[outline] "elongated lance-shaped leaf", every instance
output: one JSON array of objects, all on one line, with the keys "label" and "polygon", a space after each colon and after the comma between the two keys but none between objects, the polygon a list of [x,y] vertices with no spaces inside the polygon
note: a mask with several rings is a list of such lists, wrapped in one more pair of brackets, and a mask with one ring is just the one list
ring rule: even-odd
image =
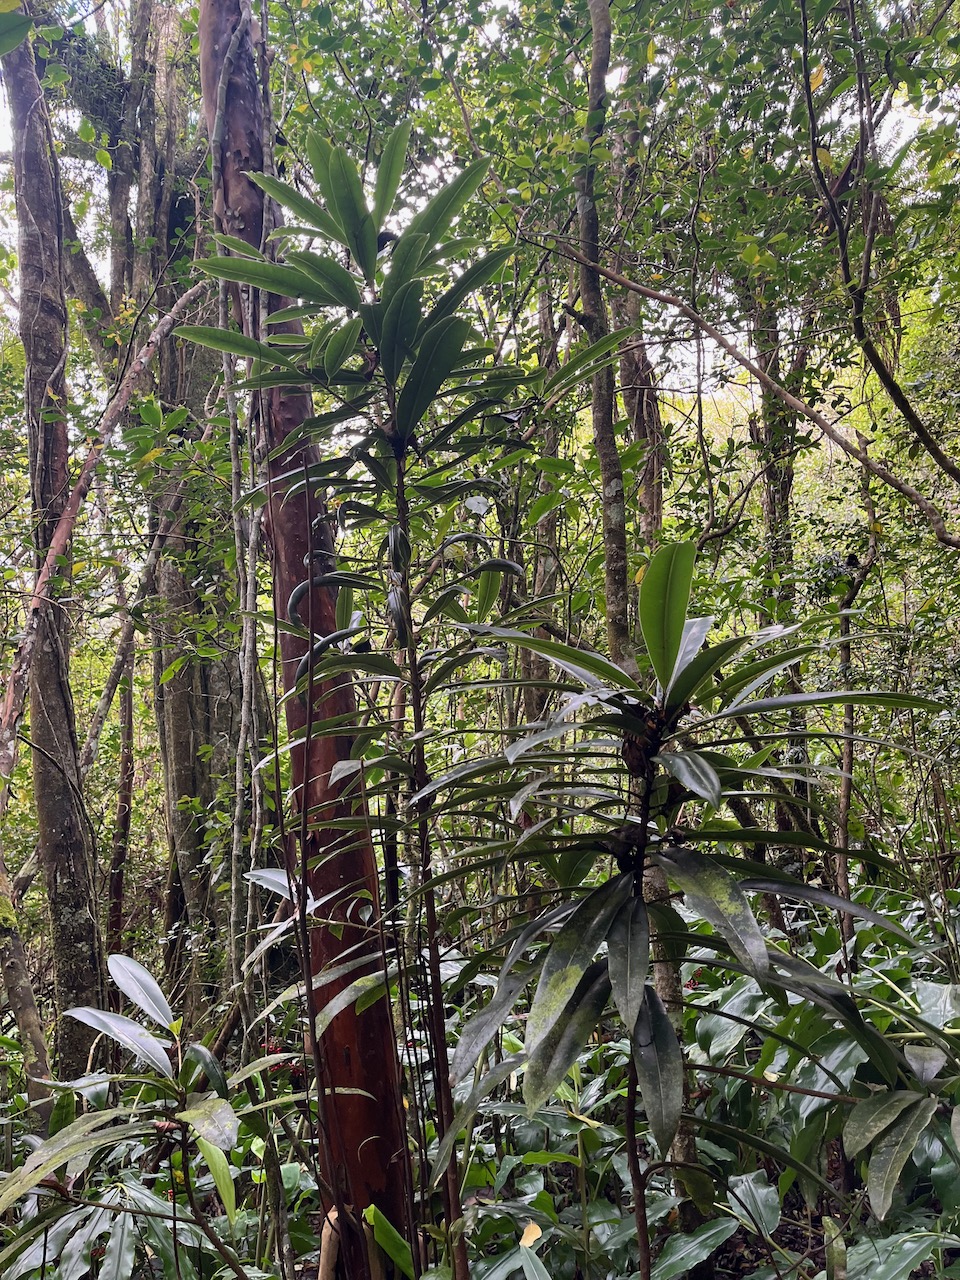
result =
[{"label": "elongated lance-shaped leaf", "polygon": [[724,676],[714,685],[713,695],[721,699],[729,699],[731,703],[741,697],[749,697],[748,689],[752,692],[768,680],[800,661],[805,657],[821,648],[818,644],[809,644],[784,651],[780,651],[748,662]]},{"label": "elongated lance-shaped leaf", "polygon": [[527,1021],[524,1044],[528,1055],[532,1055],[540,1041],[563,1014],[568,1003],[578,989],[600,946],[605,942],[614,918],[621,907],[632,896],[633,880],[632,875],[619,875],[593,890],[582,899],[554,939],[544,962],[537,989]]},{"label": "elongated lance-shaped leaf", "polygon": [[405,233],[396,244],[390,257],[390,269],[383,283],[381,294],[382,304],[388,305],[398,290],[413,279],[421,278],[427,274],[426,268],[422,266],[422,259],[427,240],[425,235],[410,236]]},{"label": "elongated lance-shaped leaf", "polygon": [[236,1145],[239,1133],[239,1120],[229,1102],[217,1096],[209,1096],[200,1099],[195,1105],[177,1113],[177,1118],[190,1125],[199,1136],[223,1151],[231,1150]]},{"label": "elongated lance-shaped leaf", "polygon": [[674,684],[700,652],[708,634],[714,623],[714,618],[710,617],[689,618],[684,622],[679,650],[669,682],[664,691],[664,704],[669,707],[672,702],[671,694]]},{"label": "elongated lance-shaped leaf", "polygon": [[520,993],[531,980],[538,966],[524,965],[501,975],[495,994],[483,1010],[468,1021],[461,1031],[450,1068],[450,1079],[452,1084],[457,1084],[475,1064],[482,1052],[505,1023]]},{"label": "elongated lance-shaped leaf", "polygon": [[641,897],[631,896],[629,900],[623,903],[613,920],[608,935],[608,968],[614,1002],[628,1034],[632,1036],[640,1014],[649,966],[650,946],[649,922],[645,903]]},{"label": "elongated lance-shaped leaf", "polygon": [[914,1105],[923,1096],[909,1090],[895,1090],[874,1095],[855,1105],[845,1123],[843,1130],[843,1146],[848,1157],[853,1158],[867,1147],[898,1119],[905,1109]]},{"label": "elongated lance-shaped leaf", "polygon": [[773,696],[751,702],[738,703],[734,708],[725,708],[704,719],[702,724],[732,716],[747,716],[803,707],[822,707],[842,705],[873,706],[889,709],[905,709],[919,711],[939,711],[943,709],[942,703],[929,699],[907,695],[891,694],[874,691],[848,691],[838,692],[810,692]]},{"label": "elongated lance-shaped leaf", "polygon": [[450,285],[428,314],[424,322],[424,329],[428,330],[446,316],[454,313],[461,302],[476,290],[489,282],[515,252],[513,245],[492,252],[470,267]]},{"label": "elongated lance-shaped leaf", "polygon": [[470,322],[458,317],[449,317],[423,336],[416,360],[407,377],[397,402],[395,426],[398,437],[404,441],[409,439],[435,399],[442,385],[451,375],[471,328]]},{"label": "elongated lance-shaped leaf", "polygon": [[594,686],[605,683],[613,688],[639,692],[639,686],[621,670],[601,655],[589,650],[576,648],[558,641],[545,640],[527,633],[501,627],[485,626],[478,633],[484,636],[493,636],[515,646],[527,649],[548,658],[561,669],[585,684]]},{"label": "elongated lance-shaped leaf", "polygon": [[399,123],[391,133],[384,146],[377,171],[373,207],[373,216],[377,231],[382,229],[385,220],[393,208],[402,175],[411,133],[412,123],[407,120]]},{"label": "elongated lance-shaped leaf", "polygon": [[694,751],[661,752],[655,759],[683,786],[696,795],[706,800],[715,808],[719,808],[722,802],[722,791],[720,778],[711,764],[705,757]]},{"label": "elongated lance-shaped leaf", "polygon": [[223,1151],[218,1145],[198,1136],[196,1140],[198,1149],[205,1162],[212,1177],[229,1223],[233,1226],[236,1216],[236,1194],[229,1163]]},{"label": "elongated lance-shaped leaf", "polygon": [[330,338],[324,350],[323,364],[325,375],[329,381],[334,379],[347,359],[355,352],[357,344],[363,325],[362,319],[357,315],[339,328]]},{"label": "elongated lance-shaped leaf", "polygon": [[155,978],[139,962],[124,954],[111,954],[107,962],[110,976],[123,994],[144,1013],[169,1031],[175,1021],[173,1013],[167,1000]]},{"label": "elongated lance-shaped leaf", "polygon": [[439,191],[420,212],[413,217],[394,248],[394,255],[409,237],[426,237],[419,257],[424,258],[439,244],[456,216],[480,187],[489,167],[489,160],[482,159],[472,163],[456,178]]},{"label": "elongated lance-shaped leaf", "polygon": [[302,298],[325,305],[338,305],[338,300],[327,288],[298,269],[260,260],[222,257],[213,257],[197,264],[201,270],[218,278],[248,284],[281,297]]},{"label": "elongated lance-shaped leaf", "polygon": [[335,298],[343,306],[352,311],[358,311],[361,305],[361,299],[356,280],[350,272],[334,259],[311,251],[306,250],[287,253],[287,263],[303,270],[307,275],[314,279]]},{"label": "elongated lance-shaped leaf", "polygon": [[330,157],[329,180],[333,211],[338,221],[342,226],[352,254],[368,283],[372,283],[376,269],[377,247],[377,232],[366,202],[359,173],[353,161],[343,148],[335,147]]},{"label": "elongated lance-shaped leaf", "polygon": [[290,210],[306,223],[309,230],[320,233],[338,243],[346,244],[343,230],[333,216],[326,210],[285,182],[261,173],[248,172],[246,177],[285,208]]},{"label": "elongated lance-shaped leaf", "polygon": [[372,1228],[376,1243],[401,1273],[410,1280],[414,1280],[415,1274],[411,1249],[409,1244],[376,1205],[370,1205],[364,1210],[363,1217]]},{"label": "elongated lance-shaped leaf", "polygon": [[278,365],[289,368],[293,368],[291,361],[275,348],[234,331],[205,326],[182,325],[174,329],[174,336],[193,342],[208,348],[250,359],[259,359],[272,366]]},{"label": "elongated lance-shaped leaf", "polygon": [[524,1054],[511,1054],[484,1072],[458,1110],[439,1145],[431,1167],[431,1185],[436,1186],[445,1172],[455,1146],[458,1134],[468,1126],[481,1102],[500,1084],[525,1066],[526,1059]]},{"label": "elongated lance-shaped leaf", "polygon": [[523,1095],[529,1114],[535,1112],[557,1088],[564,1078],[602,1015],[610,993],[606,959],[597,961],[586,970],[579,985],[557,1017],[529,1055],[523,1086]]},{"label": "elongated lance-shaped leaf", "polygon": [[683,892],[690,905],[721,934],[747,969],[760,979],[766,978],[769,968],[766,942],[746,897],[732,876],[713,860],[694,850],[675,846],[657,846],[650,854]]},{"label": "elongated lance-shaped leaf", "polygon": [[652,558],[642,579],[639,597],[639,616],[642,633],[654,671],[662,687],[667,688],[674,670],[681,645],[692,584],[696,547],[692,542],[663,546]]},{"label": "elongated lance-shaped leaf", "polygon": [[930,1097],[920,1099],[889,1128],[874,1148],[867,1168],[867,1188],[872,1209],[879,1220],[883,1220],[889,1212],[902,1171],[914,1151],[921,1136],[927,1128],[937,1108],[937,1099]]},{"label": "elongated lance-shaped leaf", "polygon": [[380,339],[378,345],[383,372],[388,382],[395,385],[405,362],[414,359],[414,341],[421,322],[420,302],[423,286],[422,279],[413,279],[401,286],[393,296],[383,315]]},{"label": "elongated lance-shaped leaf", "polygon": [[98,1273],[98,1280],[127,1280],[133,1273],[136,1249],[139,1239],[139,1234],[134,1216],[128,1213],[118,1212],[115,1217]]},{"label": "elongated lance-shaped leaf", "polygon": [[165,1050],[169,1042],[154,1035],[138,1023],[126,1016],[86,1007],[77,1007],[65,1011],[65,1016],[70,1016],[106,1035],[169,1079],[173,1078],[174,1072]]},{"label": "elongated lance-shaped leaf", "polygon": [[850,900],[816,886],[807,886],[784,874],[783,878],[751,878],[739,881],[741,888],[748,892],[757,892],[767,894],[779,894],[792,899],[824,906],[834,911],[849,914],[867,921],[896,934],[913,946],[917,945],[916,939],[889,917],[854,900]]},{"label": "elongated lance-shaped leaf", "polygon": [[675,1031],[655,989],[648,985],[636,1024],[630,1037],[640,1093],[650,1129],[663,1158],[667,1156],[678,1128],[682,1108],[684,1067],[682,1053]]},{"label": "elongated lance-shaped leaf", "polygon": [[545,384],[542,393],[545,398],[559,393],[565,389],[586,379],[604,365],[616,359],[623,341],[633,330],[628,328],[619,330],[605,336],[589,346],[576,351],[573,355]]}]

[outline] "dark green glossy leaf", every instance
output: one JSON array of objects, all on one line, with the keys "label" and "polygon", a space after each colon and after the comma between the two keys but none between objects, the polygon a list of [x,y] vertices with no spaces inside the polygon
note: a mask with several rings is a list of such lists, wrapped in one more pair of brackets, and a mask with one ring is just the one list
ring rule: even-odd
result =
[{"label": "dark green glossy leaf", "polygon": [[529,982],[536,970],[534,966],[513,967],[501,976],[494,996],[481,1012],[469,1020],[461,1030],[451,1064],[450,1073],[452,1083],[458,1083],[474,1065],[482,1052],[507,1020],[520,993]]},{"label": "dark green glossy leaf", "polygon": [[303,270],[305,274],[315,280],[338,302],[349,310],[358,311],[361,304],[361,298],[355,277],[334,259],[308,251],[292,252],[287,255],[288,263]]},{"label": "dark green glossy leaf", "polygon": [[751,878],[740,882],[741,888],[748,892],[779,894],[789,898],[824,906],[834,911],[850,914],[897,934],[912,946],[916,946],[916,941],[905,929],[888,917],[854,900],[849,900],[817,886],[807,886],[789,876],[782,878]]},{"label": "dark green glossy leaf", "polygon": [[737,1221],[725,1218],[704,1222],[692,1232],[676,1235],[669,1238],[651,1271],[651,1280],[671,1280],[686,1273],[716,1253],[724,1242],[730,1238],[738,1229]]},{"label": "dark green glossy leaf", "polygon": [[654,671],[662,687],[667,689],[675,667],[683,635],[696,555],[696,546],[690,542],[662,547],[653,557],[640,584],[639,615],[641,629]]},{"label": "dark green glossy leaf", "polygon": [[[511,1054],[484,1072],[456,1113],[452,1122],[439,1145],[431,1167],[431,1182],[435,1186],[444,1174],[454,1149],[459,1133],[468,1126],[482,1100],[500,1084],[524,1066],[526,1060],[524,1054]],[[452,1077],[454,1082],[460,1077]]]},{"label": "dark green glossy leaf", "polygon": [[523,1095],[529,1115],[534,1113],[558,1087],[585,1044],[603,1013],[610,991],[606,960],[599,960],[589,967],[564,1007],[528,1055],[528,1063],[523,1085]]},{"label": "dark green glossy leaf", "polygon": [[407,377],[397,403],[395,423],[397,433],[401,440],[408,440],[430,407],[442,385],[450,376],[471,328],[469,321],[456,317],[450,317],[424,335],[416,360]]},{"label": "dark green glossy leaf", "polygon": [[260,173],[250,172],[247,176],[256,185],[280,204],[294,213],[312,230],[321,232],[324,236],[339,243],[343,243],[343,231],[333,216],[320,206],[283,181]]},{"label": "dark green glossy leaf", "polygon": [[438,244],[457,215],[479,188],[490,165],[486,158],[472,163],[456,178],[433,197],[424,209],[415,215],[401,236],[400,241],[394,251],[394,255],[407,238],[425,236],[425,243],[420,255],[423,256]]},{"label": "dark green glossy leaf", "polygon": [[331,336],[326,345],[324,352],[324,373],[331,382],[336,376],[347,359],[354,354],[363,325],[362,319],[358,316],[348,321]]},{"label": "dark green glossy leaf", "polygon": [[854,1106],[843,1127],[843,1146],[849,1158],[856,1156],[877,1138],[909,1107],[913,1106],[921,1097],[915,1091],[897,1090],[873,1095]]},{"label": "dark green glossy leaf", "polygon": [[98,1280],[128,1280],[134,1273],[134,1264],[136,1248],[139,1236],[135,1219],[131,1214],[121,1212],[116,1214],[99,1268]]},{"label": "dark green glossy leaf", "polygon": [[641,897],[631,896],[619,909],[610,927],[608,935],[608,968],[614,1002],[628,1034],[632,1035],[640,1014],[649,965],[650,941],[649,922],[645,903]]},{"label": "dark green glossy leaf", "polygon": [[421,279],[413,279],[400,287],[393,296],[383,315],[379,349],[382,368],[388,382],[395,385],[405,362],[414,359],[415,351],[414,340],[421,323],[420,301],[422,293],[423,283]]},{"label": "dark green glossy leaf", "polygon": [[343,148],[335,147],[330,157],[329,168],[329,179],[333,210],[337,220],[342,226],[352,254],[368,283],[372,283],[376,269],[377,247],[377,231],[368,209],[361,182],[359,173],[353,161]]},{"label": "dark green glossy leaf", "polygon": [[553,941],[544,962],[537,989],[527,1021],[524,1046],[531,1057],[539,1043],[557,1021],[578,989],[600,946],[605,942],[614,918],[622,906],[632,895],[633,879],[632,875],[618,875],[591,891],[580,901]]},{"label": "dark green glossy leaf", "polygon": [[301,271],[290,267],[252,259],[230,258],[211,258],[197,264],[200,269],[218,278],[248,284],[281,297],[300,298],[308,299],[323,305],[336,305],[338,300],[329,290]]},{"label": "dark green glossy leaf", "polygon": [[2,12],[0,16],[0,56],[9,53],[22,43],[26,37],[32,25],[32,19],[20,13],[14,12]]},{"label": "dark green glossy leaf", "polygon": [[639,1088],[649,1126],[662,1156],[666,1160],[678,1127],[682,1109],[684,1068],[682,1053],[675,1031],[659,997],[653,987],[647,985],[638,1018],[631,1037],[631,1041]]},{"label": "dark green glossy leaf", "polygon": [[279,365],[290,367],[290,361],[274,348],[234,331],[205,326],[184,325],[178,327],[173,331],[175,336],[215,350],[249,359],[259,359],[272,366]]},{"label": "dark green glossy leaf", "polygon": [[759,978],[765,977],[769,968],[766,943],[746,897],[732,876],[713,860],[693,850],[677,846],[658,846],[650,853],[683,892],[690,905],[721,934],[744,965]]},{"label": "dark green glossy leaf", "polygon": [[[198,1042],[193,1042],[188,1045],[184,1055],[185,1063],[195,1062],[208,1081],[210,1085],[222,1099],[226,1099],[229,1095],[229,1088],[223,1067],[218,1058],[205,1046]],[[253,873],[247,873],[247,879],[254,879]]]},{"label": "dark green glossy leaf", "polygon": [[715,808],[719,808],[722,802],[722,792],[720,779],[712,765],[705,757],[694,751],[662,752],[655,758],[681,785],[694,794],[706,800]]},{"label": "dark green glossy leaf", "polygon": [[464,271],[439,299],[426,318],[423,326],[427,331],[446,316],[454,313],[462,301],[476,290],[487,284],[517,251],[511,246],[494,251]]},{"label": "dark green glossy leaf", "polygon": [[599,369],[612,362],[617,358],[619,348],[623,341],[634,330],[625,328],[608,335],[591,345],[576,351],[546,383],[543,388],[542,394],[545,399],[557,395],[567,388],[586,379]]},{"label": "dark green glossy leaf", "polygon": [[483,627],[479,634],[493,636],[505,642],[540,654],[588,686],[596,686],[601,680],[616,689],[639,690],[635,682],[618,667],[607,659],[590,650],[576,648],[558,641],[545,640],[526,633],[498,627]]},{"label": "dark green glossy leaf", "polygon": [[414,1280],[415,1274],[410,1246],[386,1217],[375,1205],[369,1205],[363,1212],[364,1219],[372,1227],[375,1241],[398,1270],[410,1280]]},{"label": "dark green glossy leaf", "polygon": [[867,1187],[872,1209],[879,1220],[883,1220],[889,1212],[903,1169],[916,1148],[921,1135],[925,1132],[937,1108],[937,1099],[930,1097],[919,1099],[901,1115],[877,1142],[870,1159],[867,1172]]}]

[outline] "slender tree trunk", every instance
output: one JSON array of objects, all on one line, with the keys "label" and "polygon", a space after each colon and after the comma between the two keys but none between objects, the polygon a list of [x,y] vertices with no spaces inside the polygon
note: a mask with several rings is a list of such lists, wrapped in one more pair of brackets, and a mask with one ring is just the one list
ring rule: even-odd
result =
[{"label": "slender tree trunk", "polygon": [[[26,360],[25,398],[38,569],[70,494],[65,372],[67,347],[60,190],[50,128],[30,42],[4,57],[4,75],[13,125],[16,209],[19,229],[20,329]],[[40,614],[30,682],[34,785],[39,837],[39,855],[49,901],[57,1013],[75,1004],[101,1004],[104,989],[102,950],[95,903],[91,830],[82,798],[73,706],[68,677],[70,631],[68,614],[53,593]],[[59,1019],[57,1027],[57,1063],[62,1074],[77,1075],[85,1070],[93,1032],[75,1019]]]},{"label": "slender tree trunk", "polygon": [[[342,1275],[370,1275],[364,1235],[356,1217],[372,1202],[413,1239],[406,1193],[410,1183],[395,1035],[388,1001],[383,998],[358,1016],[353,1003],[336,1017],[317,1044],[322,1164],[338,1213]],[[331,924],[315,922],[309,930],[310,962],[316,978],[343,956],[370,955],[370,973],[382,966],[381,944],[375,918],[379,899],[377,867],[368,831],[341,827],[342,820],[362,818],[361,802],[331,780],[331,771],[350,751],[349,735],[315,731],[325,719],[355,716],[353,689],[347,680],[311,683],[307,698],[287,697],[285,707],[291,750],[291,781],[300,846],[289,851],[305,888],[326,899],[323,914]],[[269,212],[261,195],[244,174],[262,170],[264,125],[262,91],[251,33],[250,13],[235,0],[203,0],[200,13],[201,79],[209,133],[212,140],[216,215],[221,229],[260,249]],[[301,443],[283,450],[284,440],[313,413],[310,394],[296,390],[271,389],[261,395],[260,447],[269,453],[269,501],[265,518],[272,559],[275,607],[280,620],[288,621],[290,595],[313,573],[332,563],[332,540],[320,500],[304,489],[288,494],[290,475],[307,468],[315,452]],[[308,591],[298,610],[311,635],[321,636],[335,629],[335,595],[319,586]],[[283,689],[294,689],[297,670],[309,647],[301,637],[280,631]],[[374,905],[374,920],[365,924],[356,914],[360,894]],[[256,329],[257,305],[240,306],[246,329]],[[331,999],[347,981],[323,985],[321,1005]],[[318,995],[308,986],[308,1010],[315,1016]],[[284,306],[283,299],[270,298],[270,307]]]}]

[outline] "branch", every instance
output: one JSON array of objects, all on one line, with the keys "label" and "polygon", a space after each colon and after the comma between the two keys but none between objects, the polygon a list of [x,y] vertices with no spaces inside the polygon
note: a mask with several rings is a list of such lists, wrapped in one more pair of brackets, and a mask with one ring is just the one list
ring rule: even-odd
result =
[{"label": "branch", "polygon": [[[924,516],[940,543],[954,549],[960,549],[960,536],[949,531],[941,511],[914,486],[894,474],[890,469],[871,457],[864,446],[849,439],[841,429],[763,370],[761,366],[722,333],[718,328],[680,298],[645,286],[599,264],[586,262],[603,277],[629,291],[677,311],[708,336],[729,356],[792,411],[812,422],[835,444],[873,475],[900,494]],[[584,256],[568,244],[557,243],[557,251],[564,257],[584,264]]]}]

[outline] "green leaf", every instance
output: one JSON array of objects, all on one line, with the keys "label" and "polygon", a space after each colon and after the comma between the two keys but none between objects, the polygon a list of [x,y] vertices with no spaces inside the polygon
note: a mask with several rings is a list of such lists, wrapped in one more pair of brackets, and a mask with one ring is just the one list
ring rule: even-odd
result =
[{"label": "green leaf", "polygon": [[557,934],[544,961],[540,978],[527,1021],[524,1040],[527,1053],[532,1056],[537,1046],[550,1029],[564,1016],[565,1009],[579,988],[601,945],[605,942],[614,918],[627,900],[633,895],[633,875],[618,875],[591,891],[579,903]]},{"label": "green leaf", "polygon": [[[226,1076],[222,1065],[217,1057],[205,1046],[198,1042],[192,1042],[187,1047],[184,1053],[184,1064],[195,1062],[203,1075],[205,1075],[210,1085],[222,1099],[226,1099],[229,1094],[229,1089]],[[252,874],[247,872],[247,878],[252,878]]]},{"label": "green leaf", "polygon": [[663,1158],[667,1157],[678,1127],[682,1108],[684,1068],[682,1053],[675,1031],[655,989],[648,985],[645,989],[644,998],[631,1040],[639,1087],[649,1127]]},{"label": "green leaf", "polygon": [[128,1280],[133,1274],[135,1255],[139,1235],[135,1218],[132,1214],[121,1212],[116,1214],[99,1268],[98,1280]]},{"label": "green leaf", "polygon": [[232,1227],[236,1218],[236,1194],[229,1163],[220,1146],[199,1136],[196,1140],[198,1149],[203,1157],[212,1176],[229,1223]]},{"label": "green leaf", "polygon": [[527,1246],[520,1244],[519,1248],[521,1263],[524,1274],[526,1280],[554,1280],[535,1252]]},{"label": "green leaf", "polygon": [[918,1099],[885,1133],[875,1147],[870,1159],[867,1172],[867,1188],[873,1213],[882,1221],[890,1210],[894,1194],[904,1167],[916,1148],[919,1139],[929,1124],[937,1108],[937,1099],[930,1097]]},{"label": "green leaf", "polygon": [[378,231],[382,229],[385,221],[393,208],[402,175],[412,127],[412,123],[408,120],[399,123],[391,133],[384,147],[377,172],[373,206],[373,217]]},{"label": "green leaf", "polygon": [[434,306],[426,318],[424,328],[428,330],[446,316],[453,313],[464,299],[491,280],[515,252],[514,246],[510,246],[492,252],[470,267],[447,289]]},{"label": "green leaf", "polygon": [[128,1017],[86,1007],[78,1007],[64,1011],[65,1015],[70,1016],[111,1038],[169,1079],[173,1079],[174,1071],[164,1049],[170,1042],[158,1038]]},{"label": "green leaf", "polygon": [[933,700],[906,695],[890,694],[872,691],[844,691],[840,692],[808,692],[770,697],[752,702],[738,703],[734,708],[725,708],[707,719],[714,720],[733,715],[767,714],[774,711],[794,709],[800,707],[832,706],[848,704],[858,706],[875,706],[891,709],[900,709],[936,711],[943,710],[943,704]]},{"label": "green leaf", "polygon": [[618,349],[623,341],[634,330],[627,328],[607,335],[595,343],[579,350],[547,381],[543,388],[542,394],[544,398],[554,397],[570,386],[577,384],[617,358]]},{"label": "green leaf", "polygon": [[138,962],[123,954],[114,954],[109,956],[107,963],[110,976],[123,994],[144,1013],[168,1030],[172,1028],[175,1019],[167,999],[153,976]]},{"label": "green leaf", "polygon": [[487,570],[479,574],[476,617],[479,624],[484,622],[498,598],[503,575],[497,570]]},{"label": "green leaf", "polygon": [[666,690],[674,670],[680,648],[691,590],[696,548],[691,542],[662,547],[653,557],[642,580],[639,599],[639,616],[641,629],[654,671],[662,687]]},{"label": "green leaf", "polygon": [[387,1256],[408,1280],[413,1280],[415,1275],[411,1250],[409,1245],[381,1211],[374,1205],[369,1205],[363,1212],[364,1219],[372,1227],[375,1241]]},{"label": "green leaf", "polygon": [[332,381],[336,376],[345,362],[355,351],[363,325],[362,319],[358,316],[348,321],[331,336],[325,348],[323,359],[324,372],[328,380]]},{"label": "green leaf", "polygon": [[670,1237],[651,1271],[651,1280],[670,1280],[689,1271],[715,1253],[726,1240],[736,1232],[739,1223],[730,1219],[719,1219],[704,1223],[692,1232]]},{"label": "green leaf", "polygon": [[[514,1073],[522,1069],[526,1060],[523,1054],[512,1054],[497,1063],[489,1070],[484,1072],[456,1113],[452,1122],[441,1140],[431,1166],[431,1185],[436,1186],[446,1171],[459,1134],[469,1125],[481,1101],[495,1088]],[[457,1079],[452,1075],[452,1081]]]},{"label": "green leaf", "polygon": [[853,1158],[868,1146],[878,1137],[901,1115],[904,1110],[917,1102],[920,1095],[912,1091],[899,1090],[892,1092],[882,1092],[856,1104],[848,1117],[843,1129],[843,1144],[848,1157]]},{"label": "green leaf", "polygon": [[661,752],[655,759],[683,786],[694,794],[706,800],[715,808],[719,808],[722,802],[722,795],[720,779],[713,767],[705,757],[693,751]]},{"label": "green leaf", "polygon": [[822,1228],[824,1236],[824,1247],[826,1267],[826,1280],[847,1280],[847,1260],[846,1247],[841,1226],[834,1218],[824,1215],[822,1219]]},{"label": "green leaf", "polygon": [[762,1235],[769,1238],[778,1226],[781,1218],[780,1200],[777,1187],[771,1186],[764,1170],[757,1170],[750,1173],[732,1175],[728,1181],[731,1208],[751,1232]]},{"label": "green leaf", "polygon": [[319,231],[325,236],[339,243],[344,243],[343,230],[334,218],[324,209],[288,184],[275,178],[257,172],[248,172],[246,176],[257,186],[283,206],[294,213],[313,230]]},{"label": "green leaf", "polygon": [[610,993],[610,983],[605,960],[599,960],[586,970],[579,985],[552,1024],[537,1042],[529,1057],[523,1084],[523,1095],[528,1113],[532,1115],[559,1086],[600,1019]]},{"label": "green leaf", "polygon": [[74,1122],[76,1118],[77,1095],[70,1089],[66,1089],[57,1096],[52,1110],[48,1126],[48,1134],[52,1137]]},{"label": "green leaf", "polygon": [[234,331],[206,326],[182,325],[174,330],[173,335],[212,349],[250,359],[262,360],[272,366],[277,365],[292,367],[290,361],[274,348]]},{"label": "green leaf", "polygon": [[770,969],[765,939],[747,899],[735,880],[715,861],[693,850],[677,846],[657,846],[650,854],[684,893],[689,902],[726,940],[745,967],[758,978],[764,978]]},{"label": "green leaf", "polygon": [[0,13],[0,55],[4,55],[10,52],[24,41],[32,25],[32,19],[20,13],[14,12]]},{"label": "green leaf", "polygon": [[608,968],[614,1002],[628,1034],[632,1035],[640,1015],[649,965],[650,939],[649,923],[645,903],[641,897],[631,896],[619,909],[611,925],[608,935]]},{"label": "green leaf", "polygon": [[452,1084],[458,1083],[474,1065],[483,1050],[505,1023],[520,993],[529,982],[534,971],[532,966],[526,965],[511,969],[501,974],[494,996],[481,1012],[469,1020],[464,1026],[458,1039],[450,1070]]},{"label": "green leaf", "polygon": [[481,159],[472,163],[456,178],[436,194],[424,208],[412,218],[394,249],[394,256],[406,239],[421,236],[426,238],[421,254],[422,258],[439,243],[456,216],[480,187],[489,168],[489,160]]},{"label": "green leaf", "polygon": [[572,675],[583,684],[594,687],[600,682],[605,682],[613,688],[639,692],[639,686],[617,666],[602,656],[590,650],[577,648],[558,641],[545,640],[527,633],[494,626],[485,626],[479,634],[493,636],[515,646],[527,649],[548,658],[562,670]]},{"label": "green leaf", "polygon": [[854,900],[849,900],[817,886],[807,886],[783,873],[782,878],[752,878],[740,881],[740,887],[746,891],[780,895],[797,900],[825,906],[831,910],[852,915],[870,922],[881,928],[895,933],[912,946],[917,946],[916,940],[904,929],[890,918]]},{"label": "green leaf", "polygon": [[416,334],[421,324],[420,302],[423,285],[422,279],[414,279],[400,286],[392,297],[383,315],[380,340],[378,344],[382,368],[388,383],[395,385],[405,362],[414,359],[415,350],[414,343]]},{"label": "green leaf", "polygon": [[368,209],[357,167],[342,147],[335,147],[330,157],[329,170],[329,180],[333,211],[337,219],[342,226],[351,252],[368,283],[373,283],[377,254],[377,232]]},{"label": "green leaf", "polygon": [[378,991],[381,996],[386,990],[383,972],[363,975],[352,982],[325,1005],[316,1015],[315,1034],[318,1039],[321,1037],[338,1014],[364,997]]},{"label": "green leaf", "polygon": [[[317,185],[328,207],[328,212],[332,215],[335,209],[335,205],[330,177],[330,170],[333,151],[333,145],[315,130],[308,130],[306,145],[307,152]],[[334,217],[335,222],[342,238],[343,229]]]},{"label": "green leaf", "polygon": [[381,300],[386,305],[390,302],[400,287],[412,280],[426,275],[427,271],[421,264],[427,240],[425,235],[410,236],[406,232],[395,245],[390,258],[390,270],[384,281],[381,293]]},{"label": "green leaf", "polygon": [[224,1151],[232,1150],[236,1145],[239,1133],[239,1121],[229,1102],[217,1096],[211,1096],[201,1100],[195,1105],[177,1113],[177,1118],[190,1125],[199,1137]]},{"label": "green leaf", "polygon": [[325,305],[338,305],[338,299],[326,288],[302,271],[293,268],[259,260],[224,257],[213,257],[197,264],[200,269],[218,278],[248,284],[281,297],[301,298]]},{"label": "green leaf", "polygon": [[471,328],[469,321],[456,317],[450,317],[424,335],[416,360],[408,375],[397,402],[395,424],[398,437],[404,441],[409,439],[433,402],[441,386],[450,377]]},{"label": "green leaf", "polygon": [[287,254],[287,262],[301,269],[309,276],[318,282],[334,299],[349,310],[358,311],[361,305],[361,298],[357,283],[353,275],[334,259],[309,251],[298,251]]}]

